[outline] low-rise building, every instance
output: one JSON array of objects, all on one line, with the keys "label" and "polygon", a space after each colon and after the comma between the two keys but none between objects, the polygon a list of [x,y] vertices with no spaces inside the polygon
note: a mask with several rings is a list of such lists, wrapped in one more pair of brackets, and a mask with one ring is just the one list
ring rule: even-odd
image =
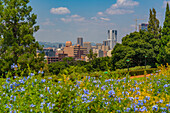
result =
[{"label": "low-rise building", "polygon": [[64,48],[64,53],[69,55],[68,56],[68,57],[72,57],[76,59],[81,59],[82,54],[83,55],[86,55],[87,53],[87,48],[85,47],[83,47],[79,45],[73,45],[75,46],[65,47]]}]

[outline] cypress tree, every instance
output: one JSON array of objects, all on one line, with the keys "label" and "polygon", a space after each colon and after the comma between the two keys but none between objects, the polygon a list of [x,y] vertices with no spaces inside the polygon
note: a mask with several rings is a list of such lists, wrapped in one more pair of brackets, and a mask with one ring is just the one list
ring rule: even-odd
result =
[{"label": "cypress tree", "polygon": [[23,71],[26,67],[27,69],[27,63],[32,69],[36,69],[39,70],[42,66],[43,68],[43,63],[44,55],[42,54],[37,55],[37,50],[42,50],[42,48],[39,44],[35,39],[33,35],[34,33],[38,31],[39,27],[39,26],[36,25],[37,14],[36,16],[32,11],[32,7],[28,6],[29,0],[0,0],[0,42],[1,46],[0,53],[0,68],[1,72],[7,71],[11,71],[11,66],[13,63],[21,65],[20,66]]},{"label": "cypress tree", "polygon": [[159,38],[159,33],[161,32],[159,32],[161,28],[159,26],[159,21],[156,17],[156,11],[153,7],[152,11],[150,8],[150,15],[149,20],[148,24],[149,22],[148,28],[148,32],[154,35],[154,38]]},{"label": "cypress tree", "polygon": [[161,40],[164,47],[168,42],[169,40],[170,42],[170,15],[169,4],[167,3],[166,11],[165,15],[165,19],[162,31],[162,36]]}]

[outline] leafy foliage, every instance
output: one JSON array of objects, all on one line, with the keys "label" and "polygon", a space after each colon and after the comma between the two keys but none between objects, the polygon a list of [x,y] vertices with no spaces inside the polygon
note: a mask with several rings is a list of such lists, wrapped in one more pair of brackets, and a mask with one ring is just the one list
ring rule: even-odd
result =
[{"label": "leafy foliage", "polygon": [[0,59],[1,69],[1,73],[6,71],[10,71],[12,63],[19,64],[20,64],[21,68],[23,69],[27,67],[27,63],[33,69],[34,69],[38,70],[43,67],[43,62],[42,62],[44,59],[43,54],[36,54],[37,50],[42,50],[42,48],[33,36],[33,33],[37,32],[39,28],[40,27],[36,25],[37,21],[36,23],[37,16],[35,14],[31,13],[32,9],[31,6],[28,6],[29,0],[0,0],[0,42],[1,46],[0,53],[1,61]]}]

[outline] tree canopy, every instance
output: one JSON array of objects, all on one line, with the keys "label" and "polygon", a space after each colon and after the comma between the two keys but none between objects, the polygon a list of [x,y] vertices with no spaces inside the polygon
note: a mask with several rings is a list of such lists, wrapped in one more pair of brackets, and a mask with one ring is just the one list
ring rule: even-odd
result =
[{"label": "tree canopy", "polygon": [[22,69],[24,69],[29,64],[31,68],[35,69],[39,69],[44,66],[43,65],[42,61],[44,60],[43,54],[41,54],[37,55],[37,50],[42,50],[42,48],[39,44],[35,39],[33,35],[34,33],[38,31],[39,27],[36,21],[37,17],[38,16],[33,13],[32,14],[32,10],[31,6],[28,6],[29,0],[0,0],[0,42],[1,46],[0,53],[1,60],[0,61],[1,67],[1,71],[9,71],[10,67],[13,63],[18,64],[19,64]]}]

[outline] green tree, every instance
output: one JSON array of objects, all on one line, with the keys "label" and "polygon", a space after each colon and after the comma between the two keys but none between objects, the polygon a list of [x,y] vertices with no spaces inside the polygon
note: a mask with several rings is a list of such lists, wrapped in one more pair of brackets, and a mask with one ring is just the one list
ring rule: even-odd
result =
[{"label": "green tree", "polygon": [[91,48],[88,55],[87,53],[87,56],[89,60],[89,61],[94,60],[97,56],[97,54],[95,52],[94,54]]},{"label": "green tree", "polygon": [[149,20],[148,24],[149,22],[148,28],[148,32],[154,35],[154,38],[160,38],[160,31],[161,27],[159,27],[159,21],[156,17],[156,11],[153,7],[152,11],[150,8],[150,13]]},{"label": "green tree", "polygon": [[167,3],[166,11],[165,15],[165,19],[162,31],[162,34],[160,43],[161,45],[160,44],[160,49],[159,54],[157,58],[160,64],[164,64],[165,66],[166,63],[170,63],[169,59],[169,55],[167,51],[168,43],[170,40],[170,15],[169,4]]},{"label": "green tree", "polygon": [[147,58],[147,65],[151,65],[153,68],[155,65],[155,63],[157,63],[156,57],[158,53],[159,49],[159,45],[158,47],[159,41],[156,39],[152,37],[154,36],[149,33],[144,31],[140,31],[140,32],[129,33],[131,34],[126,36],[122,38],[122,44],[116,44],[112,52],[112,67],[115,68],[113,67],[119,68],[123,68],[127,67],[127,63],[126,60],[128,59],[130,60],[129,65],[130,67],[139,66],[144,66],[145,64],[145,56],[149,56]]},{"label": "green tree", "polygon": [[44,54],[40,53],[38,56],[36,51],[38,50],[42,51],[42,47],[39,44],[35,39],[33,35],[34,33],[38,31],[39,27],[39,26],[36,25],[36,21],[37,17],[33,12],[32,14],[32,10],[31,6],[28,6],[29,0],[0,0],[0,41],[1,46],[0,53],[1,61],[0,63],[2,67],[0,67],[2,72],[7,71],[9,71],[13,63],[18,64],[20,64],[21,68],[24,69],[27,67],[27,63],[32,69],[36,69],[38,70],[43,67]]},{"label": "green tree", "polygon": [[167,63],[169,63],[170,65],[170,40],[167,44],[167,46],[165,48],[166,53],[167,57],[166,55]]}]

